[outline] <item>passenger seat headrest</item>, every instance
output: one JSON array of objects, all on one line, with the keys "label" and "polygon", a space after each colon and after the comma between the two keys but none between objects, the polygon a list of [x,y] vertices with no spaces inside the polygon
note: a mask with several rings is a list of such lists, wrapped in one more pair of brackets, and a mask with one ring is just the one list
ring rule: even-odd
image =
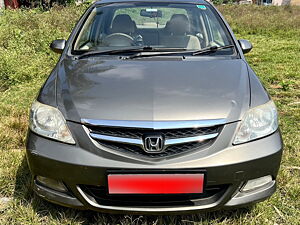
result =
[{"label": "passenger seat headrest", "polygon": [[168,30],[171,34],[178,35],[186,34],[186,33],[190,32],[190,24],[188,19],[186,15],[182,14],[173,14],[170,20],[170,21],[167,22],[166,26]]}]

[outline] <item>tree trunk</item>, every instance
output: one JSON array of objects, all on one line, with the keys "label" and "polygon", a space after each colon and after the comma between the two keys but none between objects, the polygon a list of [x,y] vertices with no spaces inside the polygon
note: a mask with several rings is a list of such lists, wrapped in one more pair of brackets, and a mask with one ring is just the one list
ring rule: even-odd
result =
[{"label": "tree trunk", "polygon": [[20,7],[19,0],[4,0],[4,1],[6,8],[15,9]]}]

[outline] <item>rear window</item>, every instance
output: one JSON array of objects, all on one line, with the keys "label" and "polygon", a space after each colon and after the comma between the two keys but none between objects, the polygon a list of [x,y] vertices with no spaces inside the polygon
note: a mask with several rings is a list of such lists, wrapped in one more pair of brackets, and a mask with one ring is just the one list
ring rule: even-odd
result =
[{"label": "rear window", "polygon": [[177,14],[183,14],[187,16],[188,16],[186,9],[178,8],[164,8],[160,7],[152,8],[153,11],[161,11],[162,13],[162,17],[152,18],[148,17],[144,17],[139,14],[142,9],[147,10],[147,8],[143,7],[139,7],[141,8],[125,8],[116,10],[115,15],[114,13],[114,18],[118,15],[122,14],[126,14],[130,16],[136,24],[138,29],[139,28],[143,28],[141,29],[150,28],[165,28],[167,22],[171,19],[172,15]]}]

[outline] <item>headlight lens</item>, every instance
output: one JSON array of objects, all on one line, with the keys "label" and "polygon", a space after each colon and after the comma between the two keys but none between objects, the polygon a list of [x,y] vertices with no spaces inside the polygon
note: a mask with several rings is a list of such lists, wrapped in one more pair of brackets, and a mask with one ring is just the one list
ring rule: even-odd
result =
[{"label": "headlight lens", "polygon": [[267,103],[251,109],[247,112],[242,121],[238,131],[235,137],[233,144],[239,144],[243,143],[263,137],[272,133],[276,131],[278,127],[278,123],[277,112],[276,107],[273,101],[266,102]]},{"label": "headlight lens", "polygon": [[30,112],[30,129],[34,132],[40,135],[57,140],[63,142],[71,144],[75,144],[74,140],[63,116],[60,111],[56,108],[51,106],[40,103],[37,101],[35,101],[32,106]]}]

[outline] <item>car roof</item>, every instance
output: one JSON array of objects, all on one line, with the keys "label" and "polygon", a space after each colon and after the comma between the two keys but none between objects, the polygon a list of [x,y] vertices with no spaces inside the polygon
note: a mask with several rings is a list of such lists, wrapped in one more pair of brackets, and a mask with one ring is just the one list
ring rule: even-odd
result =
[{"label": "car roof", "polygon": [[206,0],[98,0],[100,1],[96,1],[95,4],[113,3],[118,3],[135,2],[161,2],[178,3],[185,3],[202,4],[208,4]]}]

